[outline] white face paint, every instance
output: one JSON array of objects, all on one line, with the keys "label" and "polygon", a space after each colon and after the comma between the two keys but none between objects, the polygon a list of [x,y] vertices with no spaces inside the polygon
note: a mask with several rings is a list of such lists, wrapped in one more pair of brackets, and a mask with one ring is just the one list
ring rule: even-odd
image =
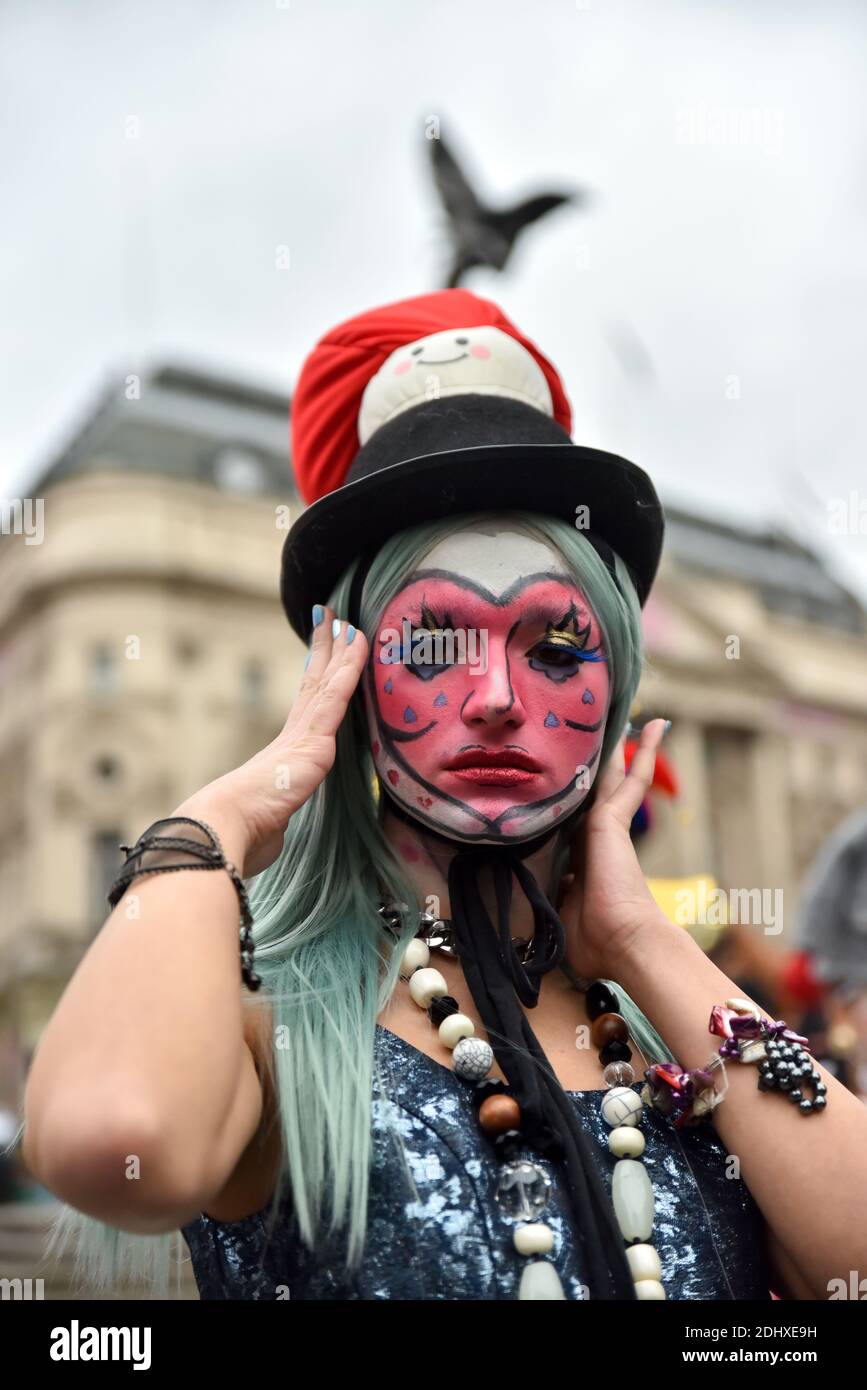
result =
[{"label": "white face paint", "polygon": [[419,822],[464,842],[501,843],[531,839],[569,816],[586,797],[596,775],[608,709],[610,687],[607,658],[598,622],[559,552],[505,517],[502,522],[478,523],[435,545],[385,608],[373,640],[363,687],[375,766],[390,794]]}]

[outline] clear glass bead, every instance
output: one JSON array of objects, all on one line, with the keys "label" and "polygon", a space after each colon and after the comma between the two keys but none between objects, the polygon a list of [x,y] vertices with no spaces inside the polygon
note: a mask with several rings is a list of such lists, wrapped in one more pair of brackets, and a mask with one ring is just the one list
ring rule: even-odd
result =
[{"label": "clear glass bead", "polygon": [[551,1180],[542,1168],[530,1161],[518,1160],[503,1165],[494,1195],[503,1218],[508,1221],[534,1221],[549,1203],[552,1186]]},{"label": "clear glass bead", "polygon": [[631,1086],[635,1080],[635,1072],[629,1063],[621,1061],[615,1061],[606,1066],[603,1073],[603,1077],[608,1087],[623,1086]]}]

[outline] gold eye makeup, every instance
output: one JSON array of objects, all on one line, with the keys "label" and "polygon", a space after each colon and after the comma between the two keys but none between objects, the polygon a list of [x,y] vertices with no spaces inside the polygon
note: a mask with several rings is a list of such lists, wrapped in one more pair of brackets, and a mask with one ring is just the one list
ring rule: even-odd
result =
[{"label": "gold eye makeup", "polygon": [[[545,636],[542,640],[557,645],[569,646],[578,649],[583,648],[584,642],[580,641],[578,635],[570,632],[549,628]],[[589,631],[589,627],[585,632]]]}]

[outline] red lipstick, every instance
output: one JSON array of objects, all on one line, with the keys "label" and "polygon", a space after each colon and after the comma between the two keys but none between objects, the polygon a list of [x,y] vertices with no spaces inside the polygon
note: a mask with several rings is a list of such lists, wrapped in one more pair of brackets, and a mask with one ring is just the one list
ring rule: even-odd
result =
[{"label": "red lipstick", "polygon": [[508,748],[496,750],[479,748],[464,751],[444,765],[447,769],[463,779],[482,785],[510,785],[530,781],[542,771],[541,766],[531,757],[521,750]]}]

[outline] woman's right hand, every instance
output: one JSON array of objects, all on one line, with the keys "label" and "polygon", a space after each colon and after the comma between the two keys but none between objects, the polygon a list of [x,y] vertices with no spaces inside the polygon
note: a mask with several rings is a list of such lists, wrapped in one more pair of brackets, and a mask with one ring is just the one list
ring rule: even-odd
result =
[{"label": "woman's right hand", "polygon": [[313,631],[310,659],[286,723],[273,741],[238,768],[213,781],[185,801],[174,814],[192,816],[214,825],[224,844],[227,857],[234,859],[242,877],[251,877],[266,868],[278,858],[289,819],[312,794],[333,766],[336,752],[336,735],[366,662],[369,646],[363,633],[341,620],[337,638],[332,633],[333,612],[326,606],[318,606],[324,615]]}]

